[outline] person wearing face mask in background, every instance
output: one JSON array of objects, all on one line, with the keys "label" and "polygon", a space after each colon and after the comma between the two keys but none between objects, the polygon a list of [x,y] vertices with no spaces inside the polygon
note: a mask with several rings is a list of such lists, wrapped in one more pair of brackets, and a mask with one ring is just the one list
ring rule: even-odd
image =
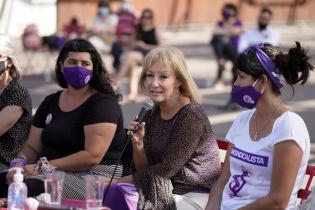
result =
[{"label": "person wearing face mask in background", "polygon": [[269,44],[262,44],[253,46],[244,51],[238,58],[236,62],[238,76],[232,90],[232,97],[239,105],[251,109],[241,113],[234,121],[225,138],[230,142],[227,152],[222,172],[219,179],[210,192],[206,210],[232,210],[239,209],[244,210],[277,209],[296,210],[297,193],[302,184],[310,153],[310,137],[306,126],[302,118],[287,107],[281,99],[281,88],[286,84],[292,86],[299,83],[305,84],[309,77],[310,71],[315,69],[308,61],[309,57],[297,41],[296,46],[289,49],[289,53],[284,53],[278,48]]},{"label": "person wearing face mask in background", "polygon": [[97,15],[91,20],[91,27],[87,34],[88,39],[100,52],[105,53],[110,52],[111,46],[112,44],[115,40],[115,35],[116,29],[118,22],[118,18],[116,14],[112,13],[111,8],[110,10],[109,4],[100,3],[98,7]]},{"label": "person wearing face mask in background", "polygon": [[[81,38],[77,38],[66,42],[57,59],[55,68],[57,83],[64,89],[46,97],[37,110],[32,123],[29,137],[24,147],[15,160],[11,163],[11,167],[24,167],[25,182],[28,188],[28,196],[36,196],[44,191],[43,174],[50,169],[44,166],[54,167],[58,170],[65,171],[65,180],[63,186],[62,198],[85,200],[85,186],[83,176],[90,174],[111,177],[125,142],[125,136],[122,113],[118,101],[121,97],[115,94],[100,55],[91,43]],[[5,182],[5,177],[0,177],[0,197],[5,197],[7,189]],[[122,165],[118,165],[115,175],[116,179],[122,175]],[[12,173],[7,173],[7,184],[11,181]],[[46,157],[48,161],[40,157]]]},{"label": "person wearing face mask in background", "polygon": [[250,46],[261,43],[265,43],[266,42],[276,46],[279,44],[279,40],[280,36],[279,32],[273,28],[269,26],[272,16],[272,12],[269,8],[265,7],[261,9],[259,14],[258,19],[257,27],[250,29],[241,35],[239,40],[238,47],[238,53],[242,53],[244,50]]},{"label": "person wearing face mask in background", "polygon": [[[217,74],[212,84],[213,88],[219,88],[225,85],[222,79],[225,68],[226,61],[232,62],[232,67],[231,71],[232,75],[231,82],[233,83],[236,79],[236,71],[234,66],[234,62],[238,54],[237,51],[239,37],[244,31],[243,23],[238,17],[238,11],[236,5],[228,3],[224,5],[222,11],[222,15],[223,19],[218,22],[214,27],[213,34],[210,44],[214,51],[216,57],[217,67]],[[238,106],[234,103],[232,99],[230,98],[227,103],[223,106],[218,108],[225,110],[237,110]]]},{"label": "person wearing face mask in background", "polygon": [[19,68],[10,39],[4,35],[0,35],[0,120],[0,172],[9,168],[10,162],[15,158],[17,154],[22,148],[27,138],[31,124],[32,110],[32,104],[29,91],[18,82],[20,75]]},{"label": "person wearing face mask in background", "polygon": [[[224,5],[222,11],[222,15],[223,19],[221,20],[214,26],[212,38],[210,42],[215,54],[217,63],[217,75],[212,85],[215,86],[222,82],[222,74],[225,69],[225,65],[226,61],[234,62],[237,56],[237,49],[239,37],[244,30],[242,21],[238,17],[238,13],[236,5],[228,3]],[[232,71],[233,75],[232,81],[235,81],[235,75]]]}]

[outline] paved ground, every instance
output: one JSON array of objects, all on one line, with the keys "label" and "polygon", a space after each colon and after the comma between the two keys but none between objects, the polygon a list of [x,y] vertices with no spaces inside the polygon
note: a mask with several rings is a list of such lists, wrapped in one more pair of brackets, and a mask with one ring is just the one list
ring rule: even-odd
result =
[{"label": "paved ground", "polygon": [[[230,86],[225,86],[219,89],[209,88],[216,72],[214,57],[212,52],[208,45],[211,28],[206,26],[195,26],[179,30],[176,32],[169,30],[163,30],[162,34],[165,44],[175,46],[182,50],[186,56],[189,69],[198,85],[200,93],[203,97],[203,105],[213,126],[215,133],[218,138],[224,138],[226,133],[234,118],[238,115],[240,111],[223,111],[218,108],[224,105],[229,97]],[[29,55],[21,53],[22,66],[26,66],[31,59],[33,67],[26,68],[22,82],[30,89],[32,96],[34,109],[36,109],[45,96],[60,88],[52,82],[47,82],[50,78],[50,74],[53,64],[54,59],[56,55],[45,52]],[[311,73],[311,81],[304,87],[298,86],[295,90],[295,95],[291,98],[292,90],[289,88],[285,88],[283,94],[283,98],[290,107],[301,115],[307,124],[310,133],[312,145],[312,154],[309,162],[315,163],[315,123],[313,119],[315,118],[315,96],[314,92],[315,80],[315,73]],[[314,29],[315,23],[305,23],[293,26],[279,25],[275,26],[280,30],[282,37],[280,45],[286,49],[294,44],[295,39],[301,41],[302,45],[309,49],[312,61],[315,64],[315,31]],[[133,115],[137,114],[141,108],[144,98],[140,98],[138,103],[124,103],[122,107],[126,125]],[[111,60],[108,56],[104,56],[107,67],[110,68],[110,64]],[[230,76],[230,72],[226,71],[224,76],[228,83]],[[20,46],[18,40],[16,45]]]}]

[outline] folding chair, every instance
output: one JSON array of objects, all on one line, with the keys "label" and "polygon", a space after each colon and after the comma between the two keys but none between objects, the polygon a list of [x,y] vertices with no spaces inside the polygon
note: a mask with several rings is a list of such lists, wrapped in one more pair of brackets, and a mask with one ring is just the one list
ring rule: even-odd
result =
[{"label": "folding chair", "polygon": [[301,202],[306,199],[307,199],[307,198],[310,194],[311,193],[310,189],[312,182],[313,178],[315,175],[315,166],[311,165],[308,165],[306,169],[305,177],[308,176],[307,182],[305,187],[303,190],[303,188],[298,191],[298,198],[302,199],[301,200]]}]

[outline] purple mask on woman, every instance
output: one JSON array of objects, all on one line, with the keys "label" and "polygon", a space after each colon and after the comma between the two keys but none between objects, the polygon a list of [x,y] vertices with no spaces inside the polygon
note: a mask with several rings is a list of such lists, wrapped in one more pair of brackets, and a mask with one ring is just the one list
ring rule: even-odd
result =
[{"label": "purple mask on woman", "polygon": [[237,103],[239,105],[245,108],[251,109],[255,107],[257,104],[262,95],[262,92],[258,92],[254,87],[257,81],[257,79],[253,84],[245,87],[239,87],[233,86],[232,89],[232,93],[231,93],[233,101]]},{"label": "purple mask on woman", "polygon": [[230,17],[234,17],[235,15],[235,13],[231,11],[224,10],[223,13],[224,20],[225,19],[229,19]]},{"label": "purple mask on woman", "polygon": [[91,79],[93,75],[93,72],[90,70],[83,67],[77,66],[73,66],[75,67],[64,67],[63,70],[64,80],[65,78],[66,82],[76,89],[79,89],[87,85]]}]

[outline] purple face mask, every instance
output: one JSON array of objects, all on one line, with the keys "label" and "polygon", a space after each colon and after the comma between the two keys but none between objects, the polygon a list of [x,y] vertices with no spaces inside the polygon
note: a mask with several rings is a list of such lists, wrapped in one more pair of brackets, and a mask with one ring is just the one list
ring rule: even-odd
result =
[{"label": "purple face mask", "polygon": [[227,18],[234,17],[235,16],[234,12],[226,10],[225,11],[224,9],[223,14],[224,19],[229,19]]},{"label": "purple face mask", "polygon": [[91,79],[93,74],[93,72],[83,67],[77,66],[73,66],[75,67],[64,67],[63,70],[64,80],[65,78],[66,82],[76,89],[79,89],[87,85]]},{"label": "purple face mask", "polygon": [[254,87],[257,81],[257,79],[252,85],[244,87],[239,87],[233,86],[232,89],[232,93],[231,93],[233,101],[237,103],[239,105],[245,108],[251,109],[255,107],[262,95],[262,92],[258,92]]}]

